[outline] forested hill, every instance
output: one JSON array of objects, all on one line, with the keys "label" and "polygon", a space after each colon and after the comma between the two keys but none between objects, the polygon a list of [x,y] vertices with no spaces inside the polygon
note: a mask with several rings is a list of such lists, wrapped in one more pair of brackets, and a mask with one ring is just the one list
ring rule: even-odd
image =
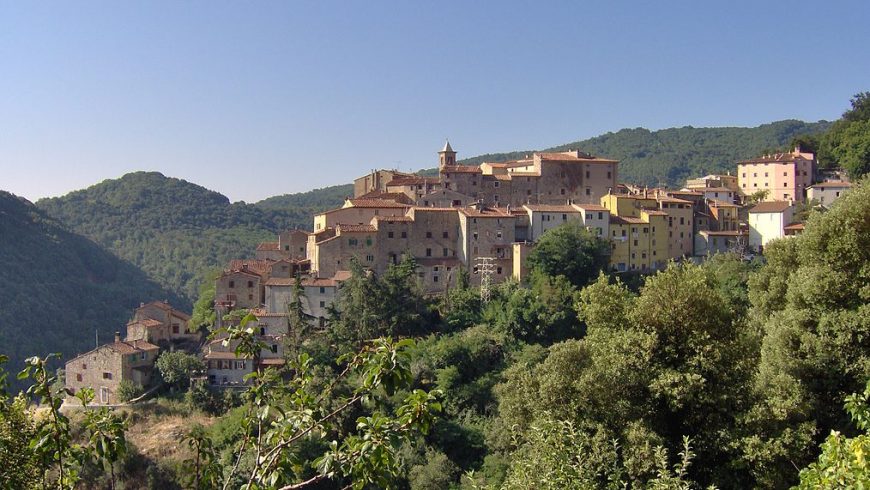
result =
[{"label": "forested hill", "polygon": [[[346,197],[352,197],[354,192],[352,184],[338,185],[315,189],[305,192],[270,197],[256,203],[257,206],[267,210],[280,210],[293,209],[310,217],[317,213],[338,207],[342,205]],[[310,228],[311,224],[306,222],[306,228]],[[349,180],[358,176],[350,176]]]},{"label": "forested hill", "polygon": [[[572,142],[543,150],[548,151],[564,151],[570,149],[577,149],[596,155],[619,160],[619,181],[641,184],[676,186],[683,185],[686,179],[713,173],[735,172],[737,161],[756,156],[766,151],[787,148],[794,137],[804,135],[817,135],[827,130],[832,124],[826,121],[811,123],[794,120],[783,120],[752,128],[732,127],[706,128],[683,127],[652,131],[643,128],[623,129],[615,133],[611,132],[585,140]],[[463,164],[478,164],[485,161],[497,162],[521,158],[534,150],[487,154],[463,160]]]},{"label": "forested hill", "polygon": [[86,238],[68,231],[29,202],[0,190],[0,285],[0,344],[4,354],[10,355],[13,370],[22,367],[21,361],[31,355],[44,355],[51,352],[62,352],[65,359],[94,347],[96,330],[102,343],[109,340],[116,331],[121,331],[140,302],[165,299],[180,301],[172,293],[162,288],[133,265],[120,259]]},{"label": "forested hill", "polygon": [[310,213],[293,209],[269,210],[245,203],[232,203],[223,195],[183,180],[167,177],[155,172],[138,172],[125,175],[119,179],[107,180],[83,190],[73,192],[62,197],[39,200],[37,206],[76,232],[90,238],[119,256],[138,266],[153,279],[181,296],[180,308],[189,310],[196,297],[201,280],[209,269],[224,265],[230,258],[251,256],[257,243],[274,237],[279,229],[310,226]]}]

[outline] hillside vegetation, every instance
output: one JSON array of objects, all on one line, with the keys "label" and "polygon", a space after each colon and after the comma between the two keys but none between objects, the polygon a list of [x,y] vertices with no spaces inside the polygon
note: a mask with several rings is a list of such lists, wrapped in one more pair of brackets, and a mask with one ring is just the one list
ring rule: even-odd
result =
[{"label": "hillside vegetation", "polygon": [[[794,120],[785,120],[748,128],[737,127],[695,128],[690,126],[653,131],[644,128],[626,129],[545,149],[542,151],[562,151],[577,149],[596,155],[619,160],[619,181],[649,185],[682,186],[686,179],[713,173],[735,172],[737,161],[757,156],[767,151],[785,150],[794,138],[803,135],[817,135],[827,130],[832,124],[825,121],[810,123]],[[504,153],[487,154],[463,160],[463,164],[478,164],[484,161],[497,162],[521,158],[533,152],[529,150]]]},{"label": "hillside vegetation", "polygon": [[258,242],[274,237],[280,229],[310,226],[310,212],[287,208],[278,211],[243,203],[232,203],[223,195],[183,180],[167,177],[155,172],[136,172],[111,181],[107,180],[83,190],[73,192],[62,197],[39,200],[37,206],[76,232],[90,238],[122,258],[138,266],[149,276],[182,298],[179,307],[189,310],[204,274],[210,268],[222,266],[231,258],[251,256]]},{"label": "hillside vegetation", "polygon": [[27,201],[0,190],[0,285],[0,344],[4,354],[8,354],[15,369],[26,356],[60,351],[66,360],[76,354],[93,348],[97,331],[101,342],[106,341],[130,319],[133,310],[140,302],[165,299],[179,301],[172,293],[162,288],[135,266],[117,257],[86,238],[70,232]]}]

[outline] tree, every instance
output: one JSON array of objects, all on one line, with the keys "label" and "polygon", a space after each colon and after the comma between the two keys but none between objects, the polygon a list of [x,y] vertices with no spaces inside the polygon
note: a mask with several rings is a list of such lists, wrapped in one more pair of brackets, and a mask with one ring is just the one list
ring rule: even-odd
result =
[{"label": "tree", "polygon": [[291,292],[291,297],[290,301],[287,305],[288,321],[291,332],[294,338],[294,351],[298,348],[311,322],[312,316],[305,312],[306,295],[300,274],[297,271]]},{"label": "tree", "polygon": [[743,421],[746,435],[740,445],[746,461],[760,485],[772,486],[795,483],[794,465],[804,466],[811,461],[823,435],[832,431],[849,432],[849,423],[838,408],[845,396],[860,390],[870,375],[870,307],[868,303],[870,251],[870,177],[866,177],[835,203],[827,213],[811,213],[803,235],[791,239],[772,242],[765,250],[766,265],[750,278],[750,318],[762,334],[760,362],[753,389],[754,400]]},{"label": "tree", "polygon": [[851,179],[856,180],[870,171],[870,92],[862,92],[854,96],[851,100],[851,109],[845,112],[840,120],[836,121],[829,131],[822,136],[819,147],[819,162],[822,167],[840,166],[846,169]]},{"label": "tree", "polygon": [[215,296],[215,280],[217,279],[219,272],[215,271],[205,274],[206,278],[200,287],[198,298],[194,305],[192,315],[189,324],[191,331],[198,330],[202,328],[211,329],[215,325],[216,315],[214,306]]},{"label": "tree", "polygon": [[551,277],[562,275],[566,277],[574,286],[581,287],[592,281],[607,264],[607,256],[609,249],[607,242],[594,235],[589,231],[577,220],[573,220],[545,232],[538,241],[533,251],[529,254],[528,261],[529,269]]},{"label": "tree", "polygon": [[837,431],[832,431],[821,447],[822,452],[817,461],[800,471],[800,482],[797,488],[802,490],[819,489],[862,488],[870,481],[870,464],[866,459],[870,451],[870,382],[868,382],[863,393],[850,395],[846,399],[845,408],[850,413],[852,420],[863,433],[853,438],[849,438]]},{"label": "tree", "polygon": [[165,382],[169,385],[171,390],[184,389],[189,386],[191,377],[195,372],[201,372],[205,370],[205,366],[199,358],[190,354],[180,351],[164,351],[157,359],[155,364]]}]

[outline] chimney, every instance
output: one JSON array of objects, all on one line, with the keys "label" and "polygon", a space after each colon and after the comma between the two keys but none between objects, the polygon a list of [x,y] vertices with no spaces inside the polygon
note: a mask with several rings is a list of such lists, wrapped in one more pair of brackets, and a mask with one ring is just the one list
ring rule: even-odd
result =
[{"label": "chimney", "polygon": [[117,343],[121,341],[120,331],[116,331],[114,337],[114,342]]},{"label": "chimney", "polygon": [[140,308],[145,306],[145,303],[144,302],[140,302]]}]

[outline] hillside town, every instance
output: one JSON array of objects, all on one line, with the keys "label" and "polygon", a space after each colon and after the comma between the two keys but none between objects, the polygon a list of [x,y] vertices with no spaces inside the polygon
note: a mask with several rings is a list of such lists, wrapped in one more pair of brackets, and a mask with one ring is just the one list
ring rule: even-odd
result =
[{"label": "hillside town", "polygon": [[303,309],[313,328],[328,329],[329,311],[356,261],[363,269],[379,275],[406,257],[414,258],[419,287],[427,294],[438,295],[454,285],[465,272],[474,286],[487,286],[509,280],[524,281],[529,273],[524,261],[544,233],[564,223],[577,222],[610,245],[608,269],[615,274],[644,274],[663,269],[669,261],[700,261],[717,253],[734,252],[749,260],[763,253],[769,241],[802,233],[802,218],[810,208],[828,207],[851,188],[843,171],[818,171],[815,156],[800,149],[737,162],[734,174],[712,175],[689,179],[681,189],[651,188],[619,182],[618,161],[577,151],[533,153],[520,160],[461,165],[448,141],[439,152],[438,176],[424,176],[380,168],[354,180],[354,197],[348,196],[341,207],[314,215],[312,231],[288,230],[256,247],[253,259],[232,259],[215,281],[214,305],[217,330],[239,319],[233,312],[248,311],[256,317],[256,333],[263,347],[255,358],[237,357],[234,344],[220,336],[204,342],[198,325],[190,325],[190,316],[163,302],[144,303],[135,311],[123,337],[119,331],[113,341],[66,362],[66,386],[70,394],[91,386],[99,404],[119,404],[118,387],[124,380],[143,388],[152,383],[155,359],[163,348],[200,352],[207,370],[201,380],[215,387],[241,387],[246,375],[267,366],[281,366],[284,361],[285,338],[290,334],[287,305],[294,297],[294,288],[302,287]]}]

